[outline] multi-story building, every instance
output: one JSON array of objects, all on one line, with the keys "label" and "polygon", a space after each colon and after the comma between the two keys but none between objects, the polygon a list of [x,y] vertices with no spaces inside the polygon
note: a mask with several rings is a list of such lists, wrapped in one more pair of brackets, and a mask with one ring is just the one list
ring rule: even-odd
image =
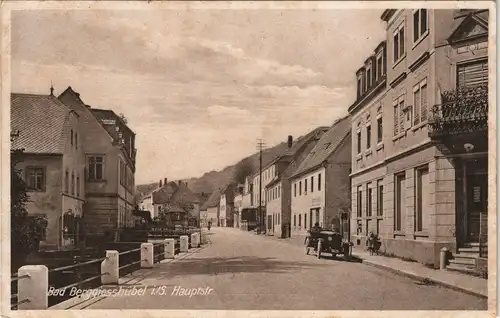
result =
[{"label": "multi-story building", "polygon": [[238,228],[240,227],[241,221],[241,216],[243,205],[243,197],[244,185],[240,184],[237,187],[237,191],[234,196],[234,214],[233,218],[234,222],[233,223],[233,227]]},{"label": "multi-story building", "polygon": [[249,176],[245,178],[245,182],[243,186],[242,201],[241,206],[241,212],[239,217],[240,221],[240,228],[248,230],[254,228],[257,224],[257,210],[254,206],[254,198],[253,177]]},{"label": "multi-story building", "polygon": [[333,228],[344,233],[348,232],[347,217],[350,210],[350,185],[349,174],[351,146],[350,117],[346,116],[337,120],[321,138],[312,150],[293,173],[290,178],[291,213],[292,219],[292,236],[305,236],[316,222],[323,228],[328,229]]},{"label": "multi-story building", "polygon": [[291,231],[291,200],[290,191],[291,187],[289,178],[298,167],[324,134],[328,131],[329,127],[320,127],[313,130],[304,136],[298,138],[297,141],[293,142],[293,137],[289,135],[287,145],[288,147],[283,154],[270,164],[275,166],[276,176],[266,185],[266,197],[267,233],[280,238],[290,237]]},{"label": "multi-story building", "polygon": [[11,94],[11,128],[14,136],[11,145],[12,149],[23,149],[24,151],[16,168],[21,170],[21,176],[25,181],[29,189],[29,201],[27,205],[27,210],[30,215],[39,215],[45,217],[48,222],[45,234],[39,248],[50,249],[72,248],[78,245],[85,198],[84,176],[85,172],[84,132],[80,123],[81,117],[57,99],[52,90],[49,95]]},{"label": "multi-story building", "polygon": [[[449,247],[458,259],[463,251],[480,257],[480,244],[486,241],[488,142],[487,135],[488,85],[488,22],[489,14],[487,10],[465,10],[391,9],[384,12],[381,18],[387,22],[386,80],[385,88],[373,88],[360,95],[350,109],[353,119],[353,131],[359,134],[353,139],[352,166],[352,231],[356,240],[361,244],[370,231],[379,231],[382,241],[382,251],[438,267],[440,248]],[[383,124],[382,142],[371,143],[373,130],[366,130],[367,125],[378,125],[379,106]],[[358,80],[358,91],[364,90],[360,85]]]},{"label": "multi-story building", "polygon": [[234,217],[234,195],[236,191],[236,185],[233,183],[231,183],[220,191],[219,214],[219,223],[221,227],[233,227]]},{"label": "multi-story building", "polygon": [[135,134],[127,125],[122,117],[109,110],[94,109],[84,103],[77,92],[69,87],[57,98],[79,116],[80,131],[83,131],[81,144],[84,149],[86,157],[85,168],[85,196],[84,219],[87,231],[93,233],[133,226],[140,219],[132,214],[135,208],[135,160],[136,156],[135,141]]}]

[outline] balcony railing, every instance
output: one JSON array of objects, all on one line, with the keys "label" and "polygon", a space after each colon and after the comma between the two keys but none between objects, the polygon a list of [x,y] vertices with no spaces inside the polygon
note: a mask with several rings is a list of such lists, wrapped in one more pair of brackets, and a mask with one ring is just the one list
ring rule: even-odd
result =
[{"label": "balcony railing", "polygon": [[463,134],[472,132],[487,131],[488,127],[488,93],[487,86],[483,86],[458,88],[455,90],[444,92],[442,95],[442,103],[432,107],[429,122],[429,135],[434,138],[446,135],[452,135]]}]

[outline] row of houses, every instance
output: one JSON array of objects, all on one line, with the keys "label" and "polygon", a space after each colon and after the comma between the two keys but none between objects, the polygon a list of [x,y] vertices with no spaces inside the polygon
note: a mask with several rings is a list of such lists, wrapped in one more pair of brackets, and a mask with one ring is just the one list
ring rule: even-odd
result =
[{"label": "row of houses", "polygon": [[482,258],[487,244],[488,180],[488,24],[489,12],[485,10],[471,10],[389,9],[380,16],[386,24],[386,39],[379,44],[356,73],[357,91],[354,102],[347,109],[348,115],[338,120],[330,127],[319,127],[295,141],[289,136],[287,149],[278,157],[264,165],[262,170],[246,178],[245,184],[235,186],[236,191],[224,189],[215,192],[201,209],[202,219],[211,220],[213,225],[247,228],[264,224],[266,233],[278,237],[303,236],[317,221],[324,228],[336,228],[357,245],[364,245],[370,232],[379,235],[385,253],[438,267],[440,248],[447,247],[455,257]]},{"label": "row of houses", "polygon": [[135,134],[127,124],[125,118],[111,110],[94,108],[84,103],[79,93],[68,87],[63,93],[56,97],[52,86],[49,95],[22,94],[11,93],[11,149],[23,149],[21,162],[16,166],[28,187],[29,200],[27,208],[29,214],[46,218],[48,225],[40,246],[45,249],[63,249],[77,247],[83,233],[98,233],[133,226],[140,218],[134,214],[135,208],[135,173],[136,161]]}]

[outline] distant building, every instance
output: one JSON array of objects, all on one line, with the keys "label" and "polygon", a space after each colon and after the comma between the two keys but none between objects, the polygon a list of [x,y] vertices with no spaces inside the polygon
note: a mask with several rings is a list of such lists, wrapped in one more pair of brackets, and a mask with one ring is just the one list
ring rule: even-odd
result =
[{"label": "distant building", "polygon": [[168,183],[166,178],[163,185],[161,181],[160,183],[161,187],[152,192],[152,199],[154,215],[154,219],[159,219],[171,225],[195,226],[199,226],[200,218],[200,211],[199,198],[190,190],[185,182],[181,181],[176,182],[172,181]]},{"label": "distant building", "polygon": [[202,205],[201,209],[203,217],[203,222],[208,225],[210,221],[212,226],[219,226],[219,207],[221,195],[220,189],[217,190],[214,190],[206,202]]},{"label": "distant building", "polygon": [[80,116],[79,128],[82,132],[81,145],[84,149],[86,158],[85,165],[85,193],[86,203],[84,209],[84,220],[88,231],[93,233],[133,226],[140,219],[132,214],[135,208],[135,160],[136,156],[135,141],[135,133],[130,129],[122,118],[110,110],[94,109],[84,103],[77,92],[69,87],[57,98]]},{"label": "distant building", "polygon": [[51,94],[45,95],[11,94],[11,129],[18,136],[12,140],[11,149],[24,149],[22,160],[16,167],[21,170],[21,176],[29,187],[29,200],[27,210],[30,215],[40,215],[46,217],[48,221],[48,226],[40,247],[44,249],[58,249],[75,247],[79,242],[79,235],[82,225],[81,221],[85,199],[85,189],[84,184],[85,172],[84,131],[81,123],[82,118]]},{"label": "distant building", "polygon": [[351,202],[349,172],[350,168],[351,148],[350,117],[348,116],[337,120],[321,138],[312,150],[290,177],[290,182],[292,226],[292,236],[304,236],[317,221],[322,228],[333,229],[349,233],[348,218]]},{"label": "distant building", "polygon": [[241,214],[243,207],[243,197],[244,185],[240,184],[237,186],[237,190],[234,196],[234,209],[233,218],[234,222],[233,223],[233,227],[238,228],[240,227],[241,221]]},{"label": "distant building", "polygon": [[219,214],[219,225],[222,227],[233,227],[234,217],[234,196],[236,188],[236,184],[231,183],[220,191]]},{"label": "distant building", "polygon": [[292,136],[288,136],[288,148],[284,151],[282,155],[267,166],[274,166],[276,171],[276,175],[266,187],[266,215],[267,233],[282,238],[290,237],[291,233],[291,210],[290,183],[289,179],[293,173],[307,156],[324,134],[328,131],[329,127],[320,127],[313,130],[306,135],[299,138],[294,142]]}]

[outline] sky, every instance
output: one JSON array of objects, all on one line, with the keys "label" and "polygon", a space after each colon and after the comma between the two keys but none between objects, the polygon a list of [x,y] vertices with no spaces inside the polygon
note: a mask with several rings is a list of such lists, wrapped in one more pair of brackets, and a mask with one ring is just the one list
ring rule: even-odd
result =
[{"label": "sky", "polygon": [[385,36],[385,26],[380,17],[382,10],[234,10],[126,10],[28,10],[12,12],[11,37],[11,90],[20,93],[48,94],[52,82],[57,95],[70,86],[79,93],[84,102],[94,108],[111,109],[126,116],[129,125],[135,132],[137,149],[136,184],[154,182],[161,178],[176,179],[198,177],[206,172],[222,169],[255,152],[257,139],[263,137],[268,147],[285,141],[288,135],[298,137],[319,126],[330,125],[339,117],[347,114],[347,109],[355,100],[355,73]]}]

